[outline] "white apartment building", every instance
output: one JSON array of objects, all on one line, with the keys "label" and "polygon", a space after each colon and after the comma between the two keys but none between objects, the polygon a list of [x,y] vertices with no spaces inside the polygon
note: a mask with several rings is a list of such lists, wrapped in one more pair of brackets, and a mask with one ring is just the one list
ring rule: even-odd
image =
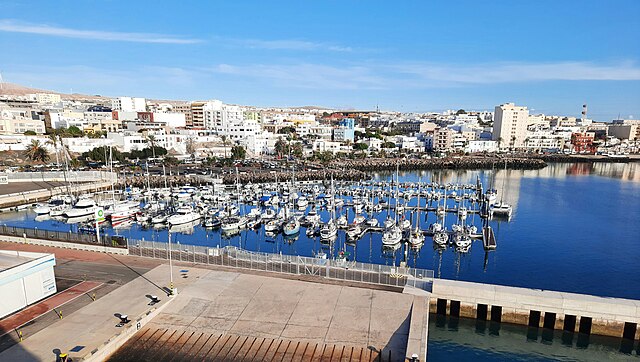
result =
[{"label": "white apartment building", "polygon": [[513,103],[507,103],[495,107],[494,116],[493,135],[491,140],[499,141],[500,150],[519,148],[523,148],[525,144],[529,114],[527,107],[517,106]]},{"label": "white apartment building", "polygon": [[53,104],[60,103],[61,101],[61,97],[59,94],[45,93],[37,93],[33,94],[29,94],[28,97],[30,100],[35,101],[40,104]]},{"label": "white apartment building", "polygon": [[114,110],[128,112],[146,112],[146,102],[145,98],[129,97],[119,97],[111,100],[112,109]]},{"label": "white apartment building", "polygon": [[535,151],[542,150],[550,150],[561,149],[565,142],[566,135],[558,135],[551,131],[545,130],[538,130],[540,131],[528,132],[527,134],[525,146],[529,150]]},{"label": "white apartment building", "polygon": [[0,108],[0,134],[23,134],[28,131],[31,131],[37,134],[41,134],[45,133],[45,123],[41,120],[35,120],[27,117],[17,116],[7,107],[5,108]]},{"label": "white apartment building", "polygon": [[483,140],[470,140],[465,148],[465,152],[472,153],[493,152],[497,152],[497,141]]},{"label": "white apartment building", "polygon": [[51,128],[55,129],[60,128],[68,128],[72,126],[75,126],[83,130],[87,124],[84,118],[84,113],[80,111],[70,110],[65,110],[61,112],[57,112],[49,111],[44,117],[49,117],[50,123]]}]

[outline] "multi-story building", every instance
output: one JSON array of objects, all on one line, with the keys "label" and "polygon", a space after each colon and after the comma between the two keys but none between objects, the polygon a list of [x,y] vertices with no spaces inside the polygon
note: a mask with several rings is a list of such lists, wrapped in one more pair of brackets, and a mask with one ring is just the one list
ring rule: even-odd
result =
[{"label": "multi-story building", "polygon": [[344,118],[340,123],[339,127],[333,130],[333,140],[339,142],[344,142],[349,141],[353,142],[355,138],[355,120],[351,118]]},{"label": "multi-story building", "polygon": [[527,133],[527,127],[529,119],[529,112],[527,107],[516,106],[514,103],[507,103],[495,107],[494,116],[493,134],[492,139],[498,141],[500,150],[523,148],[525,145],[525,141]]},{"label": "multi-story building", "polygon": [[145,98],[129,97],[119,97],[111,100],[111,106],[114,111],[135,112],[146,112],[146,102]]},{"label": "multi-story building", "polygon": [[192,108],[190,103],[181,103],[173,106],[173,111],[179,113],[184,114],[185,122],[185,127],[189,128],[193,126],[192,113]]},{"label": "multi-story building", "polygon": [[199,129],[205,129],[205,122],[204,109],[208,102],[191,102],[191,108],[190,112],[191,116],[191,122],[186,124],[188,128]]},{"label": "multi-story building", "polygon": [[60,103],[61,101],[61,97],[59,94],[47,93],[36,93],[34,94],[29,94],[29,99],[36,102],[40,104],[53,104]]},{"label": "multi-story building", "polygon": [[619,139],[634,141],[636,140],[640,140],[640,120],[614,120],[612,125],[609,126],[608,131],[608,135],[615,137]]}]

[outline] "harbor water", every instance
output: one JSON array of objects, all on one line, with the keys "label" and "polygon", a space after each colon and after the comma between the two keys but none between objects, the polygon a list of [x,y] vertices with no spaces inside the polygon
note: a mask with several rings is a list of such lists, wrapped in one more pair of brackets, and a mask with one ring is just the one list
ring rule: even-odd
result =
[{"label": "harbor water", "polygon": [[[281,235],[269,236],[263,230],[243,230],[235,235],[223,235],[219,230],[208,230],[198,226],[171,234],[171,243],[217,246],[231,245],[256,251],[312,256],[321,251],[334,256],[343,250],[349,258],[362,262],[396,265],[405,260],[411,266],[434,270],[436,277],[467,281],[635,299],[640,298],[640,171],[637,163],[574,163],[568,164],[551,164],[542,170],[447,170],[400,172],[400,182],[426,182],[474,184],[478,177],[485,187],[498,190],[498,198],[513,206],[511,219],[492,219],[487,221],[496,233],[497,249],[485,252],[481,240],[474,240],[469,252],[462,253],[451,247],[441,250],[434,247],[429,236],[421,249],[404,251],[404,246],[392,251],[382,247],[382,233],[367,233],[355,243],[347,243],[345,231],[339,231],[338,240],[330,245],[323,245],[317,237],[307,237],[302,227],[299,235],[289,239]],[[537,336],[535,340],[527,335],[527,327],[501,326],[497,332],[478,331],[472,321],[459,320],[451,327],[449,323],[436,324],[435,315],[430,329],[429,356],[436,360],[446,359],[461,360],[581,360],[624,359],[633,356],[620,352],[620,341],[593,339],[589,343],[580,345],[575,338],[570,344],[560,336]],[[6,225],[75,232],[75,225],[47,218],[37,219],[31,211],[0,213],[0,223]],[[110,234],[118,234],[133,239],[168,241],[167,229],[142,228],[137,223],[125,228],[104,230]],[[420,213],[420,225],[423,230],[438,219],[434,211]],[[391,181],[394,173],[372,173],[372,180]],[[480,215],[470,214],[466,222],[482,227]],[[456,214],[448,214],[446,218],[448,227],[458,220]],[[381,222],[387,217],[387,211],[383,210],[375,215]],[[319,212],[325,222],[329,217],[329,211],[323,210]],[[515,349],[507,350],[511,340],[518,340]],[[599,354],[581,353],[585,350],[597,350]],[[407,205],[416,205],[415,197]],[[412,217],[407,211],[405,217]]]}]

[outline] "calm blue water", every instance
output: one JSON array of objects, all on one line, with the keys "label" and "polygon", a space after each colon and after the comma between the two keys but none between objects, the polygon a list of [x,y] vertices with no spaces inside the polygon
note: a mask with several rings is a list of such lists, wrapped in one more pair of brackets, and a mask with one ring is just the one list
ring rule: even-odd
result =
[{"label": "calm blue water", "polygon": [[[497,250],[488,252],[484,251],[480,240],[475,240],[469,253],[457,253],[452,247],[442,251],[435,251],[429,239],[418,252],[408,250],[407,259],[409,265],[435,270],[437,276],[443,278],[628,298],[640,299],[640,239],[640,167],[633,164],[553,164],[541,170],[531,171],[510,170],[407,172],[399,174],[401,181],[427,181],[472,183],[479,176],[484,185],[496,188],[515,209],[510,221],[490,220],[497,237]],[[225,237],[218,231],[207,230],[197,226],[189,234],[183,233],[172,234],[172,243],[219,246],[234,245],[250,250],[312,256],[321,249],[334,255],[342,249],[358,261],[385,264],[397,264],[404,259],[404,250],[390,251],[382,249],[381,234],[367,234],[354,245],[345,244],[345,232],[340,232],[338,241],[331,248],[304,234],[304,227],[296,239],[286,240],[280,235],[274,238],[266,237],[263,231],[244,231],[237,236]],[[75,231],[76,226],[53,220],[35,221],[33,213],[22,212],[0,214],[0,222],[8,225]],[[135,224],[129,228],[117,231],[107,230],[111,235],[116,233],[135,239],[168,241],[167,230],[142,229]],[[421,214],[421,224],[424,229],[436,219],[434,212]],[[471,215],[467,221],[481,227],[481,218]],[[390,180],[390,174],[373,174],[373,179]],[[455,216],[451,214],[446,217],[448,226],[455,222]],[[385,210],[376,216],[381,222],[387,216]],[[329,219],[328,211],[322,211],[323,220]],[[453,207],[454,201],[449,199],[448,206]],[[418,200],[413,199],[410,205],[415,205]]]},{"label": "calm blue water", "polygon": [[[510,221],[491,220],[490,224],[496,232],[498,246],[495,251],[484,252],[481,241],[475,240],[469,253],[461,254],[448,247],[445,251],[436,251],[429,240],[418,252],[408,251],[407,260],[410,265],[435,270],[437,276],[444,278],[636,299],[640,297],[640,164],[553,164],[539,171],[516,171],[508,170],[408,172],[399,174],[401,181],[410,181],[472,183],[479,177],[485,186],[496,188],[515,209]],[[439,321],[433,316],[429,333],[429,359],[461,361],[496,360],[501,361],[598,360],[638,358],[640,345],[622,346],[620,340],[592,337],[588,343],[556,334],[530,336],[526,327],[505,325],[479,328],[474,321],[462,320],[455,323]],[[265,236],[263,231],[244,231],[239,235],[227,238],[218,232],[196,227],[188,234],[172,234],[172,243],[219,246],[232,245],[251,250],[311,256],[320,249],[335,254],[344,249],[357,261],[396,265],[405,257],[403,248],[394,252],[382,251],[381,234],[367,234],[353,246],[345,244],[345,235],[341,231],[338,241],[330,248],[306,237],[303,227],[298,239],[286,240],[280,235],[274,239]],[[0,222],[9,225],[74,231],[76,226],[53,220],[35,221],[33,213],[0,213]],[[167,241],[167,230],[142,229],[135,225],[116,233],[135,239]],[[422,213],[421,224],[424,229],[437,219],[434,213]],[[376,180],[390,180],[391,174],[372,174]],[[468,221],[481,226],[479,216],[469,216]],[[381,222],[387,216],[384,211],[376,216]],[[451,225],[456,217],[449,215],[446,224]],[[323,221],[329,218],[327,211],[321,211]]]}]

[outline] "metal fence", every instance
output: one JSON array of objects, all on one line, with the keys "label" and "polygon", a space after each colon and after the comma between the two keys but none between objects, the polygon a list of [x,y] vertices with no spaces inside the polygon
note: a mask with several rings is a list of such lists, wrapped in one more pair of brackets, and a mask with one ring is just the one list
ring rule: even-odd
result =
[{"label": "metal fence", "polygon": [[42,181],[57,181],[61,182],[67,180],[75,182],[90,182],[106,180],[107,181],[117,181],[118,177],[118,174],[114,172],[102,171],[69,171],[66,176],[63,171],[42,171],[44,172],[35,171],[33,172],[9,172],[1,174],[6,175],[9,182],[19,182]]},{"label": "metal fence", "polygon": [[408,267],[397,267],[385,265],[363,263],[354,261],[327,259],[290,255],[255,252],[244,250],[230,246],[221,248],[179,244],[175,243],[158,242],[139,240],[128,240],[128,254],[161,259],[169,259],[169,250],[171,250],[171,258],[176,261],[189,262],[238,268],[261,271],[313,276],[337,280],[401,287],[408,286],[430,291],[433,282],[434,271]]},{"label": "metal fence", "polygon": [[107,246],[111,247],[126,248],[127,246],[127,242],[125,238],[106,235],[101,235],[100,242],[97,241],[95,233],[79,233],[68,231],[69,232],[32,228],[24,228],[4,225],[0,225],[0,235],[27,238],[57,241],[81,244]]}]

